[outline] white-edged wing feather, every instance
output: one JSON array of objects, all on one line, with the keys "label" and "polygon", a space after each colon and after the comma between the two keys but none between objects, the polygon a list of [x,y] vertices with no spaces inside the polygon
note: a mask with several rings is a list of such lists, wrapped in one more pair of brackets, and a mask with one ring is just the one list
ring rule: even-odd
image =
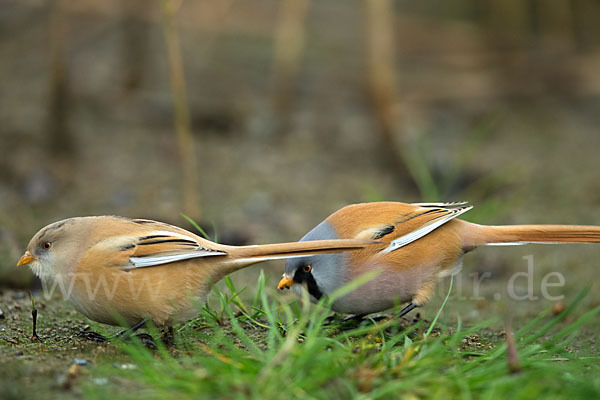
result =
[{"label": "white-edged wing feather", "polygon": [[149,232],[146,236],[137,237],[134,242],[121,247],[125,251],[130,251],[129,262],[124,268],[129,269],[156,266],[196,258],[227,255],[227,253],[223,251],[207,248],[201,245],[194,237],[175,232],[161,230]]},{"label": "white-edged wing feather", "polygon": [[[381,251],[383,253],[388,253],[405,246],[423,237],[447,222],[470,210],[474,206],[466,206],[462,207],[444,209],[447,211],[438,217],[431,220],[417,229],[392,241],[388,247]],[[421,205],[424,207],[438,207],[438,204],[450,205],[455,203],[418,203],[414,205]]]},{"label": "white-edged wing feather", "polygon": [[174,254],[169,254],[153,256],[137,257],[130,257],[129,259],[133,268],[147,267],[165,264],[194,258],[223,255],[228,253],[213,250],[207,251],[198,250],[193,252]]},{"label": "white-edged wing feather", "polygon": [[466,201],[456,201],[458,202],[454,202],[424,203],[411,203],[412,205],[426,207],[440,207],[444,208],[449,207],[462,206],[468,204],[468,202]]}]

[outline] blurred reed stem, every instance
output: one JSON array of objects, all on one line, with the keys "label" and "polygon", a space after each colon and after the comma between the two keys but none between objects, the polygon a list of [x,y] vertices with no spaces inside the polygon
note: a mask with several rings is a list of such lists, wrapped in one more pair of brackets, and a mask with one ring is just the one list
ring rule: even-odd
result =
[{"label": "blurred reed stem", "polygon": [[147,9],[153,5],[145,0],[130,0],[121,3],[121,47],[122,55],[123,89],[127,92],[133,91],[139,88],[143,81],[148,60],[149,30],[148,25],[144,18]]},{"label": "blurred reed stem", "polygon": [[403,142],[398,143],[397,138],[403,139],[400,129],[400,119],[398,114],[399,104],[399,98],[397,90],[395,54],[394,11],[392,0],[367,0],[365,4],[366,10],[367,64],[367,84],[374,111],[380,137],[382,153],[387,160],[387,164],[403,179],[410,179],[410,174],[401,153],[398,148]]},{"label": "blurred reed stem", "polygon": [[66,17],[66,11],[62,0],[52,0],[50,4],[49,31],[50,43],[49,47],[50,55],[50,66],[48,108],[48,134],[49,144],[47,148],[51,150],[51,157],[58,162],[72,156],[74,148],[72,136],[68,124],[68,120],[70,109],[70,96],[68,64],[66,50],[68,39],[68,21]]},{"label": "blurred reed stem", "polygon": [[163,18],[163,28],[167,49],[171,89],[173,98],[176,136],[181,160],[183,207],[185,213],[193,218],[198,219],[201,211],[197,184],[198,180],[194,141],[192,136],[189,109],[186,95],[184,71],[176,22],[176,15],[183,1],[161,0],[161,6]]},{"label": "blurred reed stem", "polygon": [[276,134],[285,134],[289,127],[290,114],[294,104],[294,100],[305,43],[306,30],[305,23],[310,4],[310,0],[281,0],[278,21],[275,34],[274,55],[272,70],[272,93],[271,101],[276,123]]}]

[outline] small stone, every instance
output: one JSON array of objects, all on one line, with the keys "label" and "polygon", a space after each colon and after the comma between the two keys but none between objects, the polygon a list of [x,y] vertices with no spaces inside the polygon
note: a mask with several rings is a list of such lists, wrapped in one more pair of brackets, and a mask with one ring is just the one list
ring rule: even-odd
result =
[{"label": "small stone", "polygon": [[114,363],[113,366],[120,369],[126,370],[130,370],[137,369],[137,366],[134,364],[129,364],[131,363],[125,364],[120,364]]},{"label": "small stone", "polygon": [[0,319],[4,319],[6,318],[1,308],[0,310]]},{"label": "small stone", "polygon": [[206,369],[202,368],[199,368],[194,371],[194,376],[199,379],[204,379],[208,377],[209,375],[208,371]]},{"label": "small stone", "polygon": [[56,378],[56,382],[59,387],[66,390],[67,389],[69,388],[69,384],[66,376],[62,375]]},{"label": "small stone", "polygon": [[81,366],[86,366],[88,364],[86,360],[84,359],[78,358],[74,358],[74,363]]},{"label": "small stone", "polygon": [[94,384],[99,385],[104,385],[108,384],[108,379],[106,378],[94,378],[93,381]]}]

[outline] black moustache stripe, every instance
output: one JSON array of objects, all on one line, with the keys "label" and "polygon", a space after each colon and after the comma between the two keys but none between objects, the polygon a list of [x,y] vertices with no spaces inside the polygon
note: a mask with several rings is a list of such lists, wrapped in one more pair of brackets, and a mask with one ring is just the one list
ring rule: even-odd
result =
[{"label": "black moustache stripe", "polygon": [[307,289],[310,294],[318,300],[324,295],[319,288],[314,277],[311,272],[304,272],[301,266],[295,272],[293,280],[298,283],[303,284],[301,283],[306,283]]},{"label": "black moustache stripe", "polygon": [[308,273],[307,279],[306,277],[307,288],[310,294],[318,300],[323,296],[323,294],[320,290],[312,274]]}]

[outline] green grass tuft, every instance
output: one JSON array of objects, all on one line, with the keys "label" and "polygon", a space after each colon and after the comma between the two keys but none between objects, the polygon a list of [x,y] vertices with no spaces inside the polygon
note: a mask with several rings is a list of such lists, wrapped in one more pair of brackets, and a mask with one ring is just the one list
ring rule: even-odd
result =
[{"label": "green grass tuft", "polygon": [[[435,322],[410,324],[390,318],[379,322],[368,320],[350,327],[323,324],[329,314],[328,299],[312,307],[306,298],[288,305],[279,297],[267,296],[265,276],[261,274],[258,280],[257,291],[252,303],[244,304],[232,282],[226,281],[227,293],[216,291],[220,302],[217,310],[204,306],[200,317],[179,329],[177,347],[168,349],[160,344],[158,350],[148,350],[139,343],[119,343],[120,347],[130,358],[136,369],[119,370],[116,378],[114,368],[99,366],[94,369],[94,375],[119,380],[119,385],[87,386],[86,394],[93,398],[129,397],[164,398],[258,398],[263,399],[300,398],[414,399],[419,398],[532,398],[536,397],[567,398],[580,397],[597,398],[600,393],[600,370],[597,356],[582,356],[569,351],[569,344],[579,330],[600,312],[600,305],[567,324],[565,320],[586,295],[586,290],[558,316],[543,313],[514,333],[522,367],[519,373],[511,373],[507,365],[506,346],[500,334],[497,341],[474,351],[464,338],[488,330],[493,321],[488,321],[465,330],[459,320],[456,326],[433,329]],[[157,337],[157,332],[151,328],[150,333]]]}]

